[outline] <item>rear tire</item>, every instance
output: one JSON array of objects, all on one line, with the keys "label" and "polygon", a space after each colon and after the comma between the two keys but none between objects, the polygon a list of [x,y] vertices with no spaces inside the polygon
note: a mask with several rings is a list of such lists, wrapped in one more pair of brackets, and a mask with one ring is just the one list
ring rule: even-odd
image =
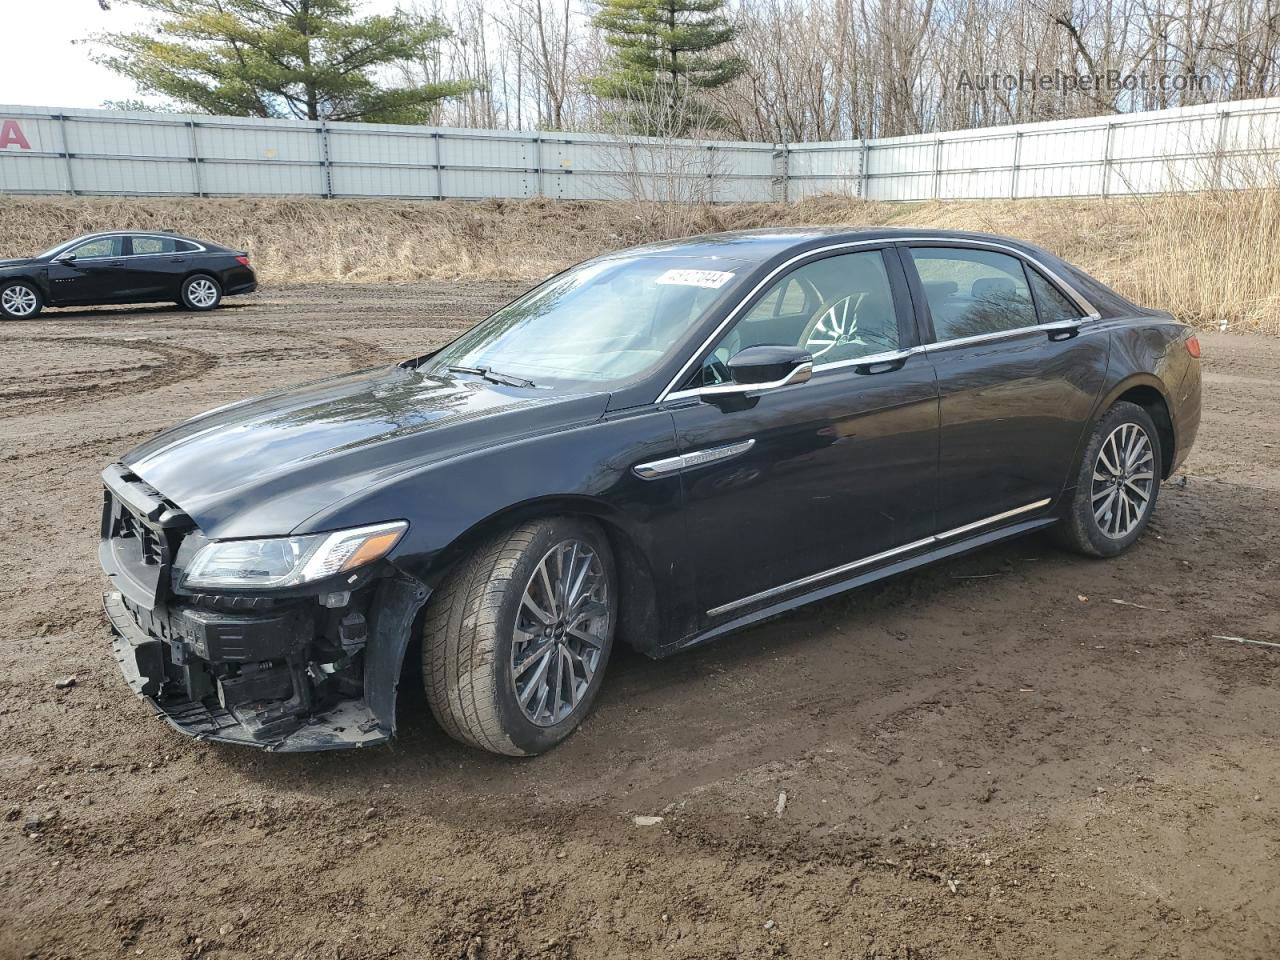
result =
[{"label": "rear tire", "polygon": [[1147,410],[1133,403],[1119,402],[1109,409],[1095,426],[1085,449],[1065,516],[1050,532],[1060,545],[1079,553],[1096,557],[1113,557],[1129,549],[1145,532],[1154,509],[1160,488],[1162,456],[1159,434]]},{"label": "rear tire", "polygon": [[222,288],[215,278],[206,274],[197,274],[184,280],[181,289],[181,305],[187,309],[198,311],[206,311],[214,309],[219,305],[222,298]]},{"label": "rear tire", "polygon": [[13,320],[29,320],[39,315],[44,305],[43,297],[35,286],[27,281],[19,280],[0,286],[0,316]]},{"label": "rear tire", "polygon": [[451,572],[432,597],[423,626],[423,672],[427,698],[435,718],[448,734],[461,742],[496,753],[517,756],[540,754],[561,742],[579,725],[597,697],[611,650],[616,621],[618,591],[614,563],[608,540],[594,523],[561,516],[530,522],[500,535],[477,548]]}]

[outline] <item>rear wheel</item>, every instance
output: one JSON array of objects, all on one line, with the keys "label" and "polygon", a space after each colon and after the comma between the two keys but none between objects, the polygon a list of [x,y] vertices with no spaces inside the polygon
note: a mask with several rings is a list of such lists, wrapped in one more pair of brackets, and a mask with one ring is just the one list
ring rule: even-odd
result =
[{"label": "rear wheel", "polygon": [[184,282],[181,289],[181,305],[189,309],[200,311],[212,310],[218,306],[222,297],[222,289],[217,280],[210,276],[201,274],[187,278]]},{"label": "rear wheel", "polygon": [[22,320],[34,318],[42,311],[43,299],[38,289],[26,281],[16,281],[0,287],[0,314],[9,319]]},{"label": "rear wheel", "polygon": [[423,630],[423,662],[427,699],[438,722],[454,739],[497,753],[519,756],[541,753],[562,741],[577,727],[597,697],[612,646],[618,595],[613,559],[607,539],[593,523],[570,518],[553,518],[525,524],[482,545],[441,584],[429,607]]},{"label": "rear wheel", "polygon": [[1158,431],[1146,410],[1136,404],[1121,402],[1114,405],[1097,423],[1086,447],[1067,514],[1054,529],[1055,536],[1064,546],[1087,555],[1102,557],[1115,556],[1129,548],[1144,533],[1154,509],[1160,486],[1162,456]]}]

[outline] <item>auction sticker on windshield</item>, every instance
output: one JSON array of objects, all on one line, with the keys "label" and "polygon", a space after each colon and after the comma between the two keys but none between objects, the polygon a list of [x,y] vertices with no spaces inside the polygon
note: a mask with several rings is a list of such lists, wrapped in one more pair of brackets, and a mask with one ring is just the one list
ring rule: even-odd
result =
[{"label": "auction sticker on windshield", "polygon": [[661,284],[694,286],[712,289],[719,289],[735,275],[731,272],[691,269],[670,269],[657,278],[656,283]]}]

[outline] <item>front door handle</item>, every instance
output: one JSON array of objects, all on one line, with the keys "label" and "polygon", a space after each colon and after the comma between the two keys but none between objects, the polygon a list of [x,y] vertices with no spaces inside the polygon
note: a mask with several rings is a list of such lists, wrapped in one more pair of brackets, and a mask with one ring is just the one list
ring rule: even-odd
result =
[{"label": "front door handle", "polygon": [[865,362],[855,363],[853,367],[856,373],[867,375],[891,372],[901,369],[914,351],[904,351],[898,353],[884,354],[868,357]]}]

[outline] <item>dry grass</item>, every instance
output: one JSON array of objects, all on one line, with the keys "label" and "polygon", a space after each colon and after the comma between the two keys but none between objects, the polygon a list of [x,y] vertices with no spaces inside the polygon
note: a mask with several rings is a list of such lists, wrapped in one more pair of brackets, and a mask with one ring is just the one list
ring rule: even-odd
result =
[{"label": "dry grass", "polygon": [[1267,189],[1136,199],[980,201],[889,205],[828,196],[790,205],[688,206],[677,215],[651,204],[548,201],[427,202],[296,199],[197,199],[0,197],[0,255],[19,255],[47,247],[66,237],[101,228],[173,229],[249,250],[265,282],[399,282],[426,279],[534,279],[589,256],[628,245],[673,236],[769,225],[871,224],[972,229],[1015,236],[1039,244],[1070,260],[1140,303],[1161,307],[1198,324],[1280,333],[1280,194]]}]

